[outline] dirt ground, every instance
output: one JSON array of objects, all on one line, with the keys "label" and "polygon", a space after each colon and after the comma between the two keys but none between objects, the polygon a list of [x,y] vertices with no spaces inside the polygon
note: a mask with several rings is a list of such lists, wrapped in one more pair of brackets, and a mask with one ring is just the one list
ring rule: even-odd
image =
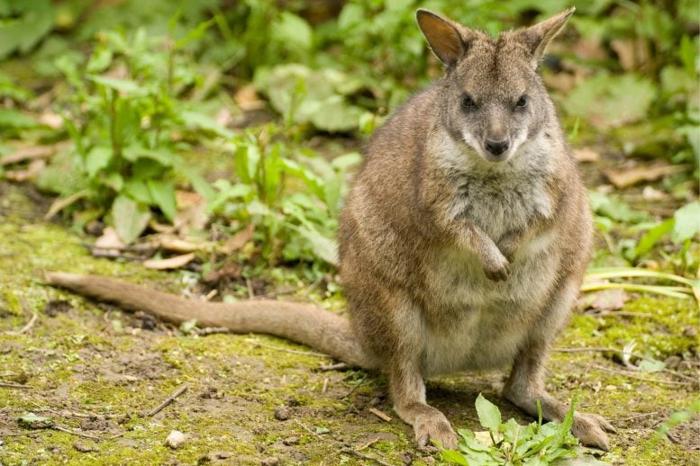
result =
[{"label": "dirt ground", "polygon": [[[281,339],[256,335],[187,334],[140,314],[130,314],[41,284],[41,271],[52,270],[106,274],[177,292],[184,287],[182,272],[168,274],[146,271],[140,264],[91,258],[83,244],[84,239],[63,226],[42,221],[46,200],[26,188],[0,183],[0,465],[109,464],[151,465],[156,464],[433,464],[439,461],[413,447],[411,430],[396,417],[386,396],[386,380],[380,375],[351,370],[321,370],[333,360]],[[693,302],[646,297],[633,299],[625,305],[625,316],[590,316],[579,312],[555,346],[568,352],[555,352],[549,365],[549,389],[563,399],[577,398],[580,409],[605,415],[619,430],[611,437],[612,450],[600,459],[611,464],[648,465],[700,465],[700,418],[679,426],[663,439],[654,432],[673,412],[688,407],[699,394],[691,379],[697,376],[699,315]],[[428,384],[428,397],[457,426],[479,430],[473,403],[480,392],[500,406],[505,418],[512,417],[523,423],[531,420],[497,395],[503,373],[471,374],[433,380]],[[573,348],[621,347],[630,341],[637,341],[637,351],[650,352],[661,359],[675,357],[672,373],[629,372],[605,352],[569,350]],[[187,435],[178,450],[165,445],[166,436],[175,429]],[[183,385],[187,390],[156,414],[150,412]],[[392,418],[387,421],[370,412],[371,408]],[[32,421],[28,413],[47,418]]]}]

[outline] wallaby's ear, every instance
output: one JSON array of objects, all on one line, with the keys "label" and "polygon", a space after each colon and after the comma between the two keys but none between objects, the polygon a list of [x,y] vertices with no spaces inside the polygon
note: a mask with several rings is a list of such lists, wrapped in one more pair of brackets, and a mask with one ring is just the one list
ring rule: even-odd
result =
[{"label": "wallaby's ear", "polygon": [[433,52],[442,62],[448,66],[454,65],[463,55],[466,51],[466,46],[460,33],[456,25],[449,20],[445,19],[434,13],[420,8],[416,13],[416,17],[419,27],[427,40]]},{"label": "wallaby's ear", "polygon": [[516,32],[517,39],[526,46],[532,55],[532,64],[536,67],[542,59],[548,46],[553,39],[562,31],[568,20],[574,13],[576,7],[572,7],[552,17],[525,29]]}]

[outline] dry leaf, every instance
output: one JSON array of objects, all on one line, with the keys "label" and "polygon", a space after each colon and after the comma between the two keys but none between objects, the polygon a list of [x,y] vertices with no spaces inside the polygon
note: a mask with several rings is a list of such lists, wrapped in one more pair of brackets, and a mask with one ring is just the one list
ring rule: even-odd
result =
[{"label": "dry leaf", "polygon": [[583,38],[575,43],[572,48],[575,55],[579,58],[585,60],[604,60],[608,58],[608,56],[601,44],[600,40],[589,38]]},{"label": "dry leaf", "polygon": [[619,289],[611,289],[598,292],[594,294],[594,298],[589,307],[599,311],[612,311],[621,309],[629,298],[625,290]]},{"label": "dry leaf", "polygon": [[186,254],[172,257],[165,259],[150,259],[143,262],[143,264],[146,268],[158,270],[164,270],[181,268],[191,262],[195,257],[194,253]]},{"label": "dry leaf", "polygon": [[62,128],[63,124],[63,118],[59,115],[50,111],[45,111],[47,112],[42,113],[39,118],[39,122],[53,129],[58,129]]},{"label": "dry leaf", "polygon": [[254,231],[254,225],[251,223],[244,229],[238,232],[225,243],[221,249],[222,253],[226,254],[230,254],[242,248],[246,243],[252,239]]},{"label": "dry leaf", "polygon": [[670,197],[667,193],[656,189],[651,186],[645,186],[642,191],[642,196],[645,200],[652,201],[659,201],[667,199]]},{"label": "dry leaf", "polygon": [[113,227],[106,227],[104,230],[102,235],[98,238],[94,244],[95,248],[103,249],[118,250],[123,250],[126,246],[120,238],[116,231]]},{"label": "dry leaf", "polygon": [[180,253],[188,253],[196,251],[201,249],[202,245],[198,244],[172,236],[168,235],[163,235],[158,238],[158,242],[161,248],[166,249],[164,250]]},{"label": "dry leaf", "polygon": [[631,186],[643,181],[654,181],[665,176],[686,171],[688,167],[684,165],[668,165],[655,163],[650,165],[641,165],[616,169],[614,168],[604,169],[603,173],[614,186],[619,189]]},{"label": "dry leaf", "polygon": [[45,160],[40,159],[36,159],[31,161],[27,168],[22,170],[17,170],[7,171],[5,174],[6,179],[17,182],[21,182],[29,180],[35,178],[44,168],[46,164]]},{"label": "dry leaf", "polygon": [[0,159],[0,165],[8,165],[17,163],[28,160],[47,158],[54,154],[56,150],[56,146],[24,146],[19,148],[12,153]]},{"label": "dry leaf", "polygon": [[259,98],[253,85],[249,84],[240,88],[234,95],[234,99],[237,105],[244,111],[250,111],[263,109],[265,107],[265,103]]},{"label": "dry leaf", "polygon": [[574,88],[577,83],[577,79],[575,75],[565,72],[548,72],[543,74],[543,78],[548,88],[567,93]]},{"label": "dry leaf", "polygon": [[575,159],[580,162],[596,162],[601,159],[599,153],[588,147],[573,150],[573,154]]}]

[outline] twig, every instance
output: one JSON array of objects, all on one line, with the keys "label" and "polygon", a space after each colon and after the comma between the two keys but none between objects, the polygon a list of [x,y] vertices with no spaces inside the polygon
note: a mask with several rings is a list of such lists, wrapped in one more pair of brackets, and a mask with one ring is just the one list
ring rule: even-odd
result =
[{"label": "twig", "polygon": [[101,437],[90,434],[84,433],[79,431],[75,431],[71,429],[58,425],[53,424],[50,428],[51,429],[67,433],[73,435],[77,436],[91,439],[96,440],[103,440]]},{"label": "twig", "polygon": [[626,317],[642,317],[654,319],[659,317],[659,316],[649,313],[634,312],[620,311],[599,311],[597,312],[584,312],[585,315],[589,315],[593,317],[605,317],[609,316]]},{"label": "twig", "polygon": [[9,388],[26,389],[30,389],[33,388],[27,385],[13,383],[5,382],[0,382],[0,387]]},{"label": "twig", "polygon": [[328,388],[329,380],[329,378],[328,377],[324,378],[324,379],[321,392],[324,393],[326,393]]},{"label": "twig", "polygon": [[246,278],[246,283],[248,294],[249,299],[253,299],[256,297],[255,296],[251,281],[250,279]]},{"label": "twig", "polygon": [[231,333],[231,329],[224,327],[206,327],[199,329],[195,329],[194,331],[197,335],[204,336],[213,334],[230,333]]},{"label": "twig", "polygon": [[341,449],[342,454],[343,453],[349,454],[368,461],[372,461],[383,466],[391,466],[390,464],[378,458],[364,454],[358,451],[348,447]]},{"label": "twig", "polygon": [[317,369],[320,371],[332,371],[336,370],[347,369],[349,366],[345,363],[339,362],[341,363],[337,363],[326,365],[322,365]]},{"label": "twig", "polygon": [[370,409],[369,407],[369,412],[373,414],[382,420],[386,422],[391,422],[392,418],[384,412],[373,407],[371,407]]},{"label": "twig", "polygon": [[616,420],[617,423],[621,423],[621,422],[625,423],[629,422],[633,420],[641,419],[659,414],[661,412],[657,411],[653,411],[655,412],[645,413],[641,413]]},{"label": "twig", "polygon": [[[37,313],[31,310],[32,316],[28,322],[21,329],[17,331],[9,331],[5,333],[11,335],[20,335],[25,333],[29,331],[34,325],[38,317]],[[22,308],[26,311],[29,307],[27,303],[22,299]]]},{"label": "twig", "polygon": [[688,386],[693,384],[689,382],[684,382],[670,381],[644,377],[628,372],[630,371],[617,370],[598,365],[592,365],[593,368],[614,374],[626,376],[626,377],[638,380],[655,383],[682,386]]},{"label": "twig", "polygon": [[151,417],[155,415],[169,405],[178,397],[184,393],[188,388],[188,384],[183,384],[169,396],[159,405],[155,408],[146,414],[147,417]]},{"label": "twig", "polygon": [[[557,352],[567,353],[584,352],[611,352],[621,354],[629,354],[629,356],[644,360],[653,361],[653,359],[644,356],[637,353],[625,352],[627,351],[611,348],[599,347],[581,348],[575,347],[577,348],[558,348],[554,350]],[[658,371],[681,378],[690,382],[697,382],[697,378],[686,375],[680,372],[665,368]]]}]

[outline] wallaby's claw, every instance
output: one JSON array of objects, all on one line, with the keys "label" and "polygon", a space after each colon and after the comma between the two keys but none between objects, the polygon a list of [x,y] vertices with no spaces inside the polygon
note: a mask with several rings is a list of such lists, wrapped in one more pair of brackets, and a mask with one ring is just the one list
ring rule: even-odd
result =
[{"label": "wallaby's claw", "polygon": [[575,413],[574,423],[572,427],[572,432],[584,445],[598,448],[605,451],[609,451],[609,441],[606,432],[615,432],[615,428],[606,419],[599,415],[582,413]]},{"label": "wallaby's claw", "polygon": [[435,442],[443,448],[449,449],[453,449],[457,447],[457,436],[445,416],[441,413],[430,413],[432,414],[421,415],[417,416],[413,425],[418,448],[424,450],[428,450],[432,448],[431,442]]},{"label": "wallaby's claw", "polygon": [[502,260],[496,265],[492,267],[485,267],[484,271],[486,275],[490,280],[497,281],[503,281],[507,280],[510,274],[510,264],[505,257],[501,257]]}]

